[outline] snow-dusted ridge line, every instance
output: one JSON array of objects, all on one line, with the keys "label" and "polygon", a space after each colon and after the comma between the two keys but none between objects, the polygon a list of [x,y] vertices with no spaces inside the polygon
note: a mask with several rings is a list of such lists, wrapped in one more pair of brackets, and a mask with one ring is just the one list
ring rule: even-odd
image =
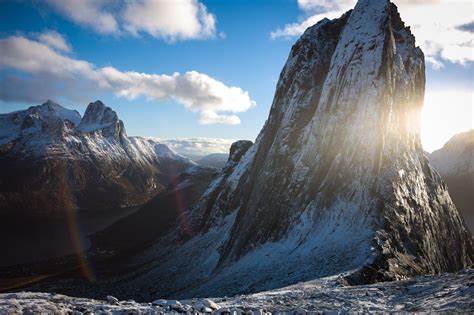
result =
[{"label": "snow-dusted ridge line", "polygon": [[[163,143],[138,137],[128,137],[123,123],[115,111],[98,100],[89,104],[83,117],[76,111],[66,109],[50,100],[41,105],[33,106],[25,110],[0,115],[0,192],[4,198],[0,198],[0,207],[9,211],[16,209],[27,209],[30,213],[36,211],[64,211],[64,207],[87,208],[107,208],[137,206],[149,200],[168,185],[170,179],[176,176],[187,167],[197,164],[170,149]],[[45,195],[52,195],[56,202],[51,202]],[[23,176],[14,176],[15,172],[21,172]],[[57,184],[61,179],[69,184]],[[2,188],[1,182],[10,184]],[[41,181],[43,185],[34,185]]]},{"label": "snow-dusted ridge line", "polygon": [[122,314],[137,313],[155,314],[204,313],[240,315],[246,314],[259,315],[283,312],[290,314],[301,314],[335,312],[341,313],[356,312],[474,312],[474,302],[472,298],[474,291],[472,284],[474,280],[474,270],[470,269],[454,274],[446,274],[434,276],[424,276],[404,281],[382,283],[364,286],[341,286],[339,275],[296,284],[285,288],[248,295],[241,295],[229,298],[194,299],[184,300],[170,300],[156,299],[148,303],[139,303],[132,300],[121,301],[111,296],[104,297],[104,300],[77,298],[51,293],[41,293],[25,292],[0,294],[0,313],[21,313],[27,312],[42,313],[85,312]]},{"label": "snow-dusted ridge line", "polygon": [[[55,151],[62,148],[66,151],[66,147],[61,145],[61,142],[70,143],[87,142],[92,150],[101,155],[113,153],[115,151],[122,155],[124,150],[118,146],[129,147],[129,153],[132,157],[144,163],[143,159],[150,160],[157,157],[170,158],[177,158],[191,164],[195,163],[177,153],[155,138],[133,137],[127,137],[123,124],[118,118],[117,113],[100,101],[90,103],[83,117],[75,110],[69,110],[48,99],[43,105],[32,106],[28,109],[0,115],[0,146],[19,140],[24,136],[29,135],[24,144],[23,153],[32,155],[44,153],[46,146],[55,147]],[[51,134],[47,128],[56,124],[63,125],[68,122],[72,123],[66,132],[50,140]],[[31,126],[26,125],[26,121],[30,116],[32,120]],[[35,147],[43,150],[39,152]],[[120,139],[121,135],[125,139]]]},{"label": "snow-dusted ridge line", "polygon": [[[75,110],[70,110],[65,108],[50,100],[45,101],[42,105],[32,106],[25,110],[21,110],[4,114],[0,114],[0,146],[17,139],[21,134],[22,124],[27,116],[31,116],[33,118],[37,118],[44,117],[45,120],[52,120],[57,119],[71,122],[74,126],[78,126],[81,121],[81,115]],[[36,132],[39,132],[38,126],[36,126]]]}]

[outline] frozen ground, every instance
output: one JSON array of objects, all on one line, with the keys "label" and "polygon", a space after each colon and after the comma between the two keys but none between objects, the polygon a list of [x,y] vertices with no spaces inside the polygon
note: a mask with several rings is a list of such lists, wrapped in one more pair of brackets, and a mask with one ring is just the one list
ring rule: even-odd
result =
[{"label": "frozen ground", "polygon": [[415,279],[403,281],[382,283],[364,286],[345,287],[340,284],[337,276],[314,280],[275,290],[229,298],[199,299],[177,301],[173,300],[158,300],[148,303],[138,303],[132,300],[128,301],[119,301],[112,297],[104,297],[104,301],[70,297],[56,294],[27,292],[0,294],[0,313],[11,313],[37,312],[111,313],[115,314],[146,313],[150,314],[163,313],[206,312],[240,314],[256,314],[286,312],[290,314],[313,312],[368,312],[391,311],[414,312],[439,311],[448,312],[474,312],[474,269],[468,269],[455,274],[448,274],[436,276],[423,276]]}]

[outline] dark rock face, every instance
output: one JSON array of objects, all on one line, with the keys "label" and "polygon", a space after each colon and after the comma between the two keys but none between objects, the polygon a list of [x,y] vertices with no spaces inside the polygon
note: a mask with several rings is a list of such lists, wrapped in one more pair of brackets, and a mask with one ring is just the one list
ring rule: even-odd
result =
[{"label": "dark rock face", "polygon": [[114,111],[109,107],[105,106],[101,101],[97,101],[89,104],[78,128],[81,132],[89,132],[99,130],[103,132],[105,136],[112,137],[118,137],[124,133],[124,128],[123,124],[119,119],[115,111]]},{"label": "dark rock face", "polygon": [[[367,262],[361,264],[360,273],[349,278],[356,283],[401,278],[417,274],[456,271],[471,264],[473,255],[472,241],[438,174],[432,170],[423,154],[419,137],[419,116],[424,94],[424,58],[408,28],[402,22],[395,6],[387,1],[360,0],[353,11],[334,21],[323,21],[308,30],[294,46],[287,63],[282,72],[269,118],[257,141],[254,155],[239,178],[235,189],[227,189],[214,204],[218,208],[223,201],[233,209],[238,209],[230,237],[224,244],[220,253],[219,268],[226,268],[262,244],[284,240],[289,234],[298,233],[298,223],[309,219],[313,230],[332,229],[316,236],[332,243],[335,248],[354,242],[353,247],[358,256],[367,255]],[[315,241],[301,236],[301,243]],[[327,255],[330,251],[321,251],[319,255]],[[340,243],[342,234],[344,244]]]},{"label": "dark rock face", "polygon": [[79,208],[113,208],[131,206],[144,203],[168,186],[172,178],[194,163],[152,140],[127,137],[123,124],[114,111],[99,101],[89,104],[83,118],[75,111],[70,111],[51,101],[39,106],[35,106],[23,111],[0,115],[1,126],[0,131],[0,211],[2,215],[36,214],[62,211]]},{"label": "dark rock face", "polygon": [[[178,248],[159,242],[161,253],[168,253],[166,262],[158,263],[155,270],[168,270],[167,275],[152,271],[134,281],[146,281],[146,277],[154,277],[153,289],[160,293],[175,292],[176,296],[207,296],[257,291],[324,276],[343,273],[346,283],[363,283],[409,277],[418,274],[454,271],[470,266],[473,258],[472,240],[440,177],[430,166],[423,153],[419,133],[419,116],[423,102],[425,83],[424,57],[408,27],[404,25],[395,6],[388,1],[360,0],[354,9],[334,21],[324,20],[307,30],[293,47],[279,80],[269,117],[255,144],[248,149],[239,162],[212,183],[199,202],[191,211],[191,220],[201,233]],[[203,263],[190,269],[179,261],[186,254]],[[168,283],[168,276],[178,279]]]},{"label": "dark rock face", "polygon": [[240,161],[242,157],[250,148],[253,144],[251,141],[245,140],[239,140],[241,141],[234,142],[231,146],[229,155],[227,163],[228,163],[228,166],[234,166]]},{"label": "dark rock face", "polygon": [[474,129],[470,131],[456,135],[452,138],[440,149],[429,155],[429,159],[434,168],[439,172],[448,187],[449,193],[459,211],[462,215],[466,224],[472,233],[474,230],[474,142]]}]

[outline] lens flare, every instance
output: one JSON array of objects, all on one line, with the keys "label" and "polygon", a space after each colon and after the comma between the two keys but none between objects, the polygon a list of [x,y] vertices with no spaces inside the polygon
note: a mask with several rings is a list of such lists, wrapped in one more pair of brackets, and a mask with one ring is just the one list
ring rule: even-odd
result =
[{"label": "lens flare", "polygon": [[189,223],[188,214],[186,204],[182,195],[179,189],[177,189],[178,185],[178,175],[176,171],[176,167],[173,160],[170,160],[169,173],[169,177],[171,181],[171,185],[174,191],[173,195],[174,195],[176,207],[178,218],[182,231],[185,236],[189,237],[193,235],[192,227]]},{"label": "lens flare", "polygon": [[79,222],[75,205],[73,201],[74,197],[69,182],[68,170],[66,162],[62,161],[58,167],[58,182],[60,194],[60,209],[64,211],[69,237],[74,253],[76,256],[78,265],[83,276],[91,282],[95,282],[95,275],[85,253],[86,247],[81,237]]}]

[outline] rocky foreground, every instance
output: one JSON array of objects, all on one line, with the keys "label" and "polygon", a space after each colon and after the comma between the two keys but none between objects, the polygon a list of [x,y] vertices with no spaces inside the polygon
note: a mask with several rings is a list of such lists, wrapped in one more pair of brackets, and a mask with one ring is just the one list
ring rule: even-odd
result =
[{"label": "rocky foreground", "polygon": [[72,312],[77,314],[84,313],[109,313],[116,314],[145,313],[149,314],[178,313],[249,314],[279,313],[298,314],[317,312],[383,312],[387,311],[418,312],[436,311],[449,312],[474,312],[474,269],[468,269],[457,273],[432,276],[422,276],[410,280],[380,283],[372,285],[354,286],[342,286],[340,276],[335,276],[302,283],[276,290],[229,298],[178,300],[156,300],[150,303],[139,303],[132,300],[120,301],[111,296],[104,297],[104,300],[85,299],[50,293],[38,293],[28,292],[0,294],[0,313],[23,313],[27,312],[42,313]]}]

